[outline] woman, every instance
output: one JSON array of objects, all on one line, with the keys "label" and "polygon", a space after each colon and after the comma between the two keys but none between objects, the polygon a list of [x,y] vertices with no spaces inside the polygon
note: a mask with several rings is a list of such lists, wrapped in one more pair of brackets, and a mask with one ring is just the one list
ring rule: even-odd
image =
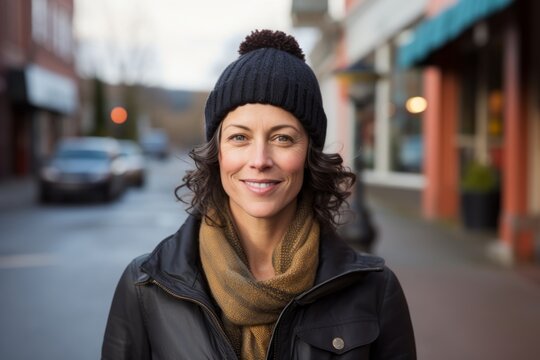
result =
[{"label": "woman", "polygon": [[265,30],[253,32],[240,46],[240,57],[226,68],[209,96],[205,110],[207,144],[190,152],[197,169],[187,174],[181,186],[191,190],[190,216],[177,233],[161,242],[151,254],[136,259],[128,266],[118,285],[111,308],[102,351],[102,359],[416,359],[414,338],[406,301],[397,279],[380,258],[358,254],[339,239],[334,230],[343,203],[355,176],[343,167],[340,155],[322,153],[326,130],[326,118],[317,81],[295,39],[283,33]]}]

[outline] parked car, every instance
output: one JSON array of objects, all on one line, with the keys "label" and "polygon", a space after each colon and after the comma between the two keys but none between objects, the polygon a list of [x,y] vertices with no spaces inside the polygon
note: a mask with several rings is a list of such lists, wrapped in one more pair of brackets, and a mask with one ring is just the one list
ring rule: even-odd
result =
[{"label": "parked car", "polygon": [[41,170],[39,176],[39,201],[48,202],[60,196],[71,196],[81,198],[90,195],[97,195],[106,201],[113,200],[124,192],[124,179],[126,168],[125,162],[120,155],[120,145],[118,141],[111,138],[89,137],[69,138],[60,141],[52,157]]},{"label": "parked car", "polygon": [[168,157],[170,152],[169,143],[169,138],[167,134],[164,130],[158,129],[153,130],[142,135],[140,143],[143,149],[144,153],[150,156],[155,157],[160,159],[164,159]]},{"label": "parked car", "polygon": [[125,173],[126,180],[129,185],[134,185],[138,187],[143,187],[145,183],[146,170],[145,167],[145,159],[141,148],[136,142],[129,140],[121,140],[120,143],[121,148],[120,152],[126,164],[126,175]]}]

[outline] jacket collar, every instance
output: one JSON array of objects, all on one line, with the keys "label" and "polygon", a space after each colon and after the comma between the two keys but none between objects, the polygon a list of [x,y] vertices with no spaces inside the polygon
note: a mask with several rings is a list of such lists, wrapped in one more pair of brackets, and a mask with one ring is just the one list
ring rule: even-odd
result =
[{"label": "jacket collar", "polygon": [[358,252],[352,248],[332,229],[326,227],[321,229],[320,243],[319,266],[315,283],[317,285],[344,274],[352,272],[360,272],[381,271],[384,266],[384,260],[380,257]]},{"label": "jacket collar", "polygon": [[[180,229],[174,234],[161,242],[141,265],[141,269],[151,278],[175,293],[196,298],[201,301],[213,304],[200,262],[198,238],[201,218],[190,215]],[[319,257],[319,263],[314,288],[320,287],[331,282],[333,278],[344,277],[350,281],[341,281],[326,291],[335,291],[348,285],[352,281],[356,281],[357,277],[372,271],[382,271],[385,262],[379,257],[358,253],[345,243],[332,229],[322,227],[321,232]],[[148,281],[147,277],[141,279],[141,282]],[[309,302],[309,297],[303,297]]]}]

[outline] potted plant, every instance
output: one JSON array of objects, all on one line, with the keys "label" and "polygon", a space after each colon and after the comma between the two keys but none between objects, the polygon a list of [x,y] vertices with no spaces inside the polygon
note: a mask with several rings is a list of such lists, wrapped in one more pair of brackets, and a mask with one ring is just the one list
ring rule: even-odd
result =
[{"label": "potted plant", "polygon": [[498,173],[496,169],[488,165],[477,162],[471,162],[465,169],[461,183],[461,212],[464,225],[470,229],[478,229],[495,230],[498,225],[500,206],[500,182]]}]

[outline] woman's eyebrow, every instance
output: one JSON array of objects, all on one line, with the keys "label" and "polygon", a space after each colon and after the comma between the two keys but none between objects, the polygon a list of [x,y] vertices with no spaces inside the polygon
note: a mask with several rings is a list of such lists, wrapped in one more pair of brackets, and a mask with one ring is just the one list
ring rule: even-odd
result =
[{"label": "woman's eyebrow", "polygon": [[298,132],[300,131],[295,127],[295,126],[287,124],[283,124],[281,125],[277,125],[273,127],[271,127],[270,131],[275,131],[280,130],[286,128],[290,128]]},{"label": "woman's eyebrow", "polygon": [[[284,128],[290,128],[298,132],[300,131],[295,127],[295,126],[287,124],[279,124],[281,125],[277,125],[270,128],[270,131],[276,131],[280,130]],[[248,127],[244,125],[238,124],[230,124],[223,128],[224,131],[230,127],[234,127],[242,129],[247,131],[251,131],[252,130]]]},{"label": "woman's eyebrow", "polygon": [[244,130],[249,131],[250,129],[250,128],[244,125],[236,124],[230,124],[226,126],[222,129],[225,130],[231,127],[235,127],[240,128]]}]

